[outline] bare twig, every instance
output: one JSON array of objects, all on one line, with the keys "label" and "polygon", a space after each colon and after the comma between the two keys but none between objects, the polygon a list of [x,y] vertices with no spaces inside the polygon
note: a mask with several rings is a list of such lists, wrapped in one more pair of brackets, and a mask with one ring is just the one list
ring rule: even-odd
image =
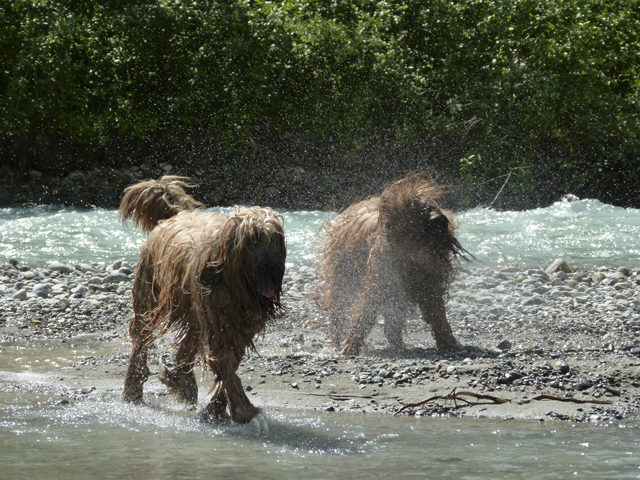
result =
[{"label": "bare twig", "polygon": [[[479,403],[472,403],[461,397],[466,396],[475,398],[479,400],[487,400],[493,403],[498,404],[509,403],[512,399],[503,398],[469,391],[458,391],[454,388],[451,392],[445,395],[439,395],[433,396],[419,402],[402,404],[404,405],[392,415],[394,416],[407,409],[415,408],[434,401],[441,400],[460,400],[470,405],[476,405]],[[578,399],[571,397],[563,397],[547,394],[541,394],[531,399],[534,400],[551,400],[581,404],[591,403],[594,404],[612,404],[612,402],[607,400],[583,399]]]},{"label": "bare twig", "polygon": [[563,397],[547,394],[542,394],[533,398],[532,400],[541,400],[545,399],[566,402],[582,404],[590,403],[597,404],[612,404],[612,402],[607,400],[580,399],[578,399],[571,397]]},{"label": "bare twig", "polygon": [[491,208],[498,198],[502,192],[509,180],[512,174],[515,170],[522,170],[531,168],[531,166],[527,166],[525,167],[517,167],[511,168],[507,175],[507,176],[502,186],[492,201],[487,208]]},{"label": "bare twig", "polygon": [[494,197],[493,201],[489,204],[487,208],[491,208],[503,190],[510,178],[513,172],[513,170],[510,170],[502,186],[495,197]]},{"label": "bare twig", "polygon": [[502,250],[499,246],[498,244],[494,244],[498,249],[500,252],[502,256],[506,263],[507,262],[508,264],[508,261]]},{"label": "bare twig", "polygon": [[489,179],[483,182],[477,183],[476,186],[482,186],[489,183],[502,178],[509,176],[512,171],[517,170],[522,170],[532,168],[532,166],[525,166],[523,167],[514,167],[510,169],[508,173],[500,175],[497,176]]},{"label": "bare twig", "polygon": [[417,407],[433,401],[440,400],[461,400],[468,404],[472,404],[461,396],[469,396],[481,400],[488,400],[494,403],[501,404],[510,402],[511,400],[490,395],[482,394],[469,391],[457,391],[454,388],[449,394],[437,396],[433,396],[429,398],[416,403],[412,403],[404,404],[402,408],[395,412],[394,416],[400,413],[406,409]]}]

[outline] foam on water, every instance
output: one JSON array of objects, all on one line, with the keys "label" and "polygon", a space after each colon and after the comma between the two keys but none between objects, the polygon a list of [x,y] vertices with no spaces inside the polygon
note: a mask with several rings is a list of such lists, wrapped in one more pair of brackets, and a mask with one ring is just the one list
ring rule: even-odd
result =
[{"label": "foam on water", "polygon": [[486,208],[477,208],[459,214],[460,232],[460,242],[481,261],[494,268],[513,263],[518,264],[525,268],[544,267],[556,258],[561,257],[571,264],[590,269],[602,266],[637,266],[640,259],[640,210],[615,207],[596,200],[580,200],[571,195],[548,207],[530,210],[497,212]]},{"label": "foam on water", "polygon": [[[494,268],[514,263],[526,268],[544,267],[557,257],[562,257],[570,263],[589,269],[602,266],[637,266],[640,258],[640,210],[615,207],[592,199],[580,200],[570,195],[549,207],[522,211],[508,211],[500,212],[484,208],[478,208],[458,213],[460,242],[480,261],[471,266],[490,266]],[[42,207],[0,209],[0,259],[14,259],[31,266],[43,266],[52,261],[71,262],[91,261],[110,262],[120,258],[136,262],[145,236],[135,228],[121,225],[116,210],[93,209],[87,210],[66,207],[46,206]],[[287,237],[288,261],[293,263],[312,264],[316,259],[315,247],[319,241],[318,232],[329,213],[314,211],[284,211],[283,215]],[[215,209],[228,213],[230,208]]]},{"label": "foam on water", "polygon": [[[121,223],[116,210],[94,209],[80,209],[64,207],[47,206],[43,207],[0,209],[0,263],[4,259],[14,259],[33,267],[43,266],[50,262],[111,262],[120,258],[125,258],[131,262],[137,261],[140,249],[146,237],[137,229]],[[323,222],[329,215],[325,212],[306,211],[302,212],[284,212],[283,215],[287,237],[288,253],[288,262],[312,263],[315,257],[313,247],[318,241],[317,234]],[[211,209],[229,214],[231,208]]]},{"label": "foam on water", "polygon": [[8,259],[15,259],[22,263],[32,266],[44,266],[47,262],[58,261],[64,263],[68,261],[111,261],[124,257],[131,261],[136,261],[145,237],[139,230],[121,225],[116,210],[92,209],[88,210],[63,207],[48,206],[44,207],[1,209],[0,214],[0,255]]}]

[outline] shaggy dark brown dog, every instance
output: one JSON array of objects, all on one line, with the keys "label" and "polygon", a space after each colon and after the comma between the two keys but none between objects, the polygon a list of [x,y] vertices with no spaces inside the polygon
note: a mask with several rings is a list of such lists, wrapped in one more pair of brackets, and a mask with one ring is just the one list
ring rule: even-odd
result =
[{"label": "shaggy dark brown dog", "polygon": [[333,223],[326,226],[324,240],[320,247],[322,258],[318,268],[319,280],[318,292],[320,307],[328,312],[330,345],[348,355],[358,355],[379,314],[384,317],[384,332],[392,348],[406,348],[402,336],[408,307],[418,306],[425,322],[429,324],[438,350],[453,350],[461,348],[454,336],[446,317],[445,304],[448,288],[454,274],[453,262],[456,255],[466,253],[455,237],[456,224],[452,214],[440,208],[438,200],[447,189],[423,174],[411,174],[391,185],[379,196],[373,197],[350,206]]},{"label": "shaggy dark brown dog", "polygon": [[246,209],[235,208],[230,215],[193,210],[201,204],[184,192],[183,187],[189,187],[182,177],[167,176],[158,181],[146,181],[127,188],[120,206],[120,214],[123,221],[129,220],[149,234],[138,263],[133,289],[134,316],[128,330],[133,346],[123,392],[124,401],[142,402],[144,383],[150,374],[147,364],[147,350],[155,340],[169,332],[175,333],[176,367],[169,371],[164,365],[161,380],[185,401],[193,405],[197,403],[198,389],[193,369],[199,361],[214,374],[214,395],[203,413],[206,418],[223,418],[228,404],[231,421],[238,423],[248,422],[259,414],[260,410],[252,405],[243,390],[241,381],[236,372],[247,349],[253,348],[253,339],[279,311],[286,252],[282,218],[269,208],[254,207]]}]

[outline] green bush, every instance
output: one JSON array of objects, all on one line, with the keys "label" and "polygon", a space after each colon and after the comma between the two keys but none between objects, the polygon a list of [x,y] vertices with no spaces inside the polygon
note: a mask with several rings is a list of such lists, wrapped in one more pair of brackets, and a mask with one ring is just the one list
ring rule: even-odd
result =
[{"label": "green bush", "polygon": [[639,178],[640,7],[635,0],[466,0],[455,2],[436,0],[295,0],[281,1],[239,0],[201,1],[159,0],[120,1],[0,0],[0,154],[10,165],[24,169],[80,168],[99,162],[118,166],[130,157],[112,152],[157,149],[195,136],[216,142],[222,152],[252,162],[256,144],[284,142],[313,145],[319,169],[323,155],[342,165],[357,167],[365,154],[383,152],[371,162],[389,162],[393,152],[412,150],[423,156],[437,156],[437,166],[465,185],[469,203],[490,201],[512,171],[504,196],[522,204],[547,201],[569,191],[623,204],[637,204]]}]

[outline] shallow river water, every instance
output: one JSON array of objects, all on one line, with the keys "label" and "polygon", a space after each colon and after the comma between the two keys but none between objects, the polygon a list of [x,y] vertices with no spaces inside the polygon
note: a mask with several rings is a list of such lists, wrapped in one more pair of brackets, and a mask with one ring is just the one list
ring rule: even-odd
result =
[{"label": "shallow river water", "polygon": [[142,406],[124,405],[114,394],[68,405],[42,405],[38,396],[25,396],[18,402],[10,395],[8,404],[0,394],[0,446],[2,461],[0,478],[15,479],[26,478],[69,479],[81,478],[174,479],[234,478],[315,479],[421,478],[492,479],[532,478],[539,479],[594,478],[623,479],[640,477],[638,458],[640,443],[637,428],[607,427],[556,422],[474,419],[397,417],[269,409],[268,434],[259,434],[252,426],[212,425],[200,422],[169,402]]},{"label": "shallow river water", "polygon": [[[479,208],[457,213],[460,243],[478,259],[477,266],[487,265],[494,268],[516,263],[525,268],[544,267],[557,257],[564,257],[567,263],[590,269],[601,266],[635,266],[640,260],[640,210],[615,207],[591,199],[570,201],[566,199],[548,207],[518,212],[512,211],[501,212],[483,208]],[[133,227],[121,225],[116,210],[93,209],[89,210],[51,206],[29,208],[0,209],[0,260],[13,258],[31,266],[42,266],[51,261],[71,262],[86,261],[110,262],[123,257],[136,262],[145,236]],[[317,233],[329,213],[315,211],[282,212],[287,236],[288,258],[289,262],[312,264],[315,258],[314,246],[318,243]]]},{"label": "shallow river water", "polygon": [[[146,406],[123,405],[119,400],[121,384],[101,385],[80,401],[50,403],[47,388],[55,388],[53,380],[79,359],[112,349],[116,343],[81,347],[8,344],[0,346],[0,479],[26,479],[125,478],[129,479],[244,478],[418,478],[493,479],[640,478],[640,428],[636,425],[599,426],[566,422],[452,418],[425,418],[319,412],[269,407],[267,435],[249,426],[204,424],[166,397],[158,397]],[[461,244],[478,258],[477,266],[499,267],[515,262],[526,268],[545,267],[558,256],[585,269],[603,266],[638,266],[640,255],[640,211],[609,206],[595,200],[562,201],[547,208],[518,212],[498,212],[480,208],[458,214]],[[57,207],[0,210],[0,264],[12,259],[33,266],[43,266],[50,262],[111,262],[122,257],[135,262],[145,237],[133,228],[121,226],[115,210],[85,210]],[[290,263],[313,265],[315,258],[316,233],[329,214],[325,212],[284,212]],[[33,393],[12,391],[12,384],[34,384]]]}]

